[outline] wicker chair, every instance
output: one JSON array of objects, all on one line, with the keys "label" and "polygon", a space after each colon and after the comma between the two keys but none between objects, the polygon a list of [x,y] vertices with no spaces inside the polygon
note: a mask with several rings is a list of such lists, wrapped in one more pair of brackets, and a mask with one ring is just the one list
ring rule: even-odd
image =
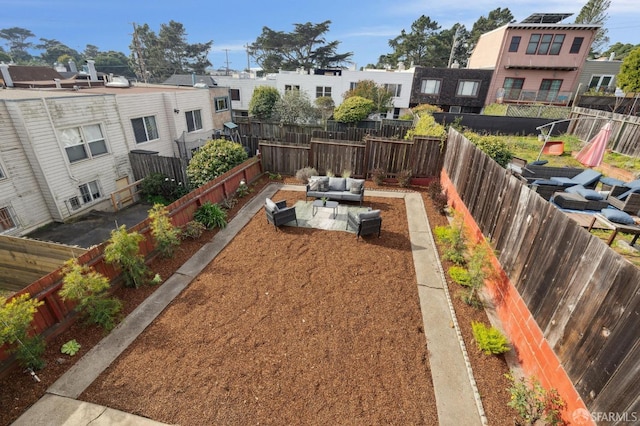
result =
[{"label": "wicker chair", "polygon": [[[634,215],[640,215],[640,192],[634,192],[624,196],[624,195],[616,197],[616,196],[609,195],[607,198],[607,202],[612,206],[627,213]],[[636,190],[640,191],[640,188]]]},{"label": "wicker chair", "polygon": [[348,213],[346,229],[350,227],[356,230],[356,237],[377,233],[379,238],[380,236],[382,219],[380,215],[380,210],[372,210],[372,211],[356,214],[352,212]]},{"label": "wicker chair", "polygon": [[298,224],[296,214],[295,207],[286,207],[286,200],[275,202],[267,198],[265,202],[265,210],[267,221],[268,223],[272,223],[276,228],[282,225],[295,220],[297,226]]}]

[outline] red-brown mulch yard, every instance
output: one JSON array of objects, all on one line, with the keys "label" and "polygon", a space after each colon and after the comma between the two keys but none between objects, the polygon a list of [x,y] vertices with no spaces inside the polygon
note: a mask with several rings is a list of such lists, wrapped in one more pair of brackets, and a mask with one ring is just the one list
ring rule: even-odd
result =
[{"label": "red-brown mulch yard", "polygon": [[[267,223],[261,210],[210,265],[84,393],[82,399],[168,423],[193,424],[244,424],[248,423],[345,424],[437,424],[437,415],[409,240],[404,203],[396,199],[376,198],[374,190],[367,194],[366,204],[384,211],[382,238],[371,236],[357,242],[354,234],[305,228],[283,227],[278,231]],[[513,424],[513,411],[508,408],[508,383],[502,374],[509,371],[503,358],[485,356],[474,348],[469,325],[473,319],[488,323],[485,313],[469,307],[454,297],[455,307],[490,424]],[[35,384],[19,371],[2,380],[2,406],[0,424],[9,424],[70,366],[71,361],[57,364],[61,344],[74,337],[83,345],[82,354],[98,341],[102,332],[76,324],[48,346],[48,366],[39,373],[43,382]],[[205,237],[196,242],[184,241],[176,257],[153,261],[152,268],[166,278],[217,231],[209,231]],[[127,301],[127,313],[155,288],[149,287],[137,290],[121,289],[117,295]],[[437,214],[423,188],[410,188],[422,192],[432,228],[447,223],[446,217]],[[301,192],[280,191],[275,199],[286,199],[291,204],[305,196]],[[269,180],[263,179],[253,189],[256,194]],[[230,217],[248,200],[243,199],[230,213]]]}]

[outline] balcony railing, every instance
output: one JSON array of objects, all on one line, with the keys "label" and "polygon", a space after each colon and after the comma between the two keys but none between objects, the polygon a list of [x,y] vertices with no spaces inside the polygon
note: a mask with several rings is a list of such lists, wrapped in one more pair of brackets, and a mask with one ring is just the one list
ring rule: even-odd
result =
[{"label": "balcony railing", "polygon": [[536,90],[511,89],[505,91],[503,99],[504,102],[522,103],[543,103],[559,105],[568,105],[572,97],[572,92],[565,92],[553,90]]}]

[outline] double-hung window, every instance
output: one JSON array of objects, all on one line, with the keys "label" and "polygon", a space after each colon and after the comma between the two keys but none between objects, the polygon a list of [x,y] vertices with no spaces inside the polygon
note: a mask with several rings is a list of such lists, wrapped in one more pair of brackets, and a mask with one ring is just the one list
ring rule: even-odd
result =
[{"label": "double-hung window", "polygon": [[102,198],[100,187],[97,181],[92,181],[85,184],[80,185],[79,188],[83,203],[89,203],[101,198]]},{"label": "double-hung window", "polygon": [[424,94],[430,94],[432,95],[439,94],[440,91],[441,81],[440,79],[426,79],[421,81],[421,93]]},{"label": "double-hung window", "polygon": [[0,208],[0,233],[6,231],[13,229],[17,227],[17,222],[9,206],[5,206]]},{"label": "double-hung window", "polygon": [[60,138],[63,144],[69,160],[72,163],[81,160],[94,157],[108,153],[107,146],[100,125],[86,125],[86,126],[64,129],[59,132]]},{"label": "double-hung window", "polygon": [[216,97],[215,100],[215,107],[216,111],[225,111],[229,109],[228,104],[228,97],[224,96],[226,97]]},{"label": "double-hung window", "polygon": [[329,86],[316,86],[316,98],[325,97],[331,97],[331,87]]},{"label": "double-hung window", "polygon": [[202,125],[201,112],[200,110],[194,110],[192,111],[187,111],[185,114],[187,124],[187,128],[188,132],[193,132],[202,129]]},{"label": "double-hung window", "polygon": [[137,118],[131,120],[136,142],[137,143],[141,143],[157,139],[159,138],[158,131],[156,123],[155,116],[146,116],[148,117]]},{"label": "double-hung window", "polygon": [[480,81],[466,80],[460,80],[458,83],[457,92],[457,96],[466,97],[477,97],[480,84]]}]

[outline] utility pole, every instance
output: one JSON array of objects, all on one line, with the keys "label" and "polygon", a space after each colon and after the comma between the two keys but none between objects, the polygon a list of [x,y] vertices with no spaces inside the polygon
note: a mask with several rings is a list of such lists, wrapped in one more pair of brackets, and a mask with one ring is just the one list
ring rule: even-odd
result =
[{"label": "utility pole", "polygon": [[251,74],[250,73],[250,59],[249,46],[250,45],[246,44],[244,46],[246,50],[247,56],[247,73]]},{"label": "utility pole", "polygon": [[447,68],[451,68],[456,48],[458,43],[458,39],[460,28],[460,26],[458,26],[455,31],[451,50]]},{"label": "utility pole", "polygon": [[226,57],[226,71],[225,75],[228,76],[229,74],[229,62],[230,64],[228,57],[228,53],[229,49],[222,49],[225,51]]},{"label": "utility pole", "polygon": [[136,25],[134,21],[133,26],[134,33],[133,34],[135,47],[138,58],[139,65],[143,80],[146,85],[147,81],[147,74],[143,56],[137,32]]}]

